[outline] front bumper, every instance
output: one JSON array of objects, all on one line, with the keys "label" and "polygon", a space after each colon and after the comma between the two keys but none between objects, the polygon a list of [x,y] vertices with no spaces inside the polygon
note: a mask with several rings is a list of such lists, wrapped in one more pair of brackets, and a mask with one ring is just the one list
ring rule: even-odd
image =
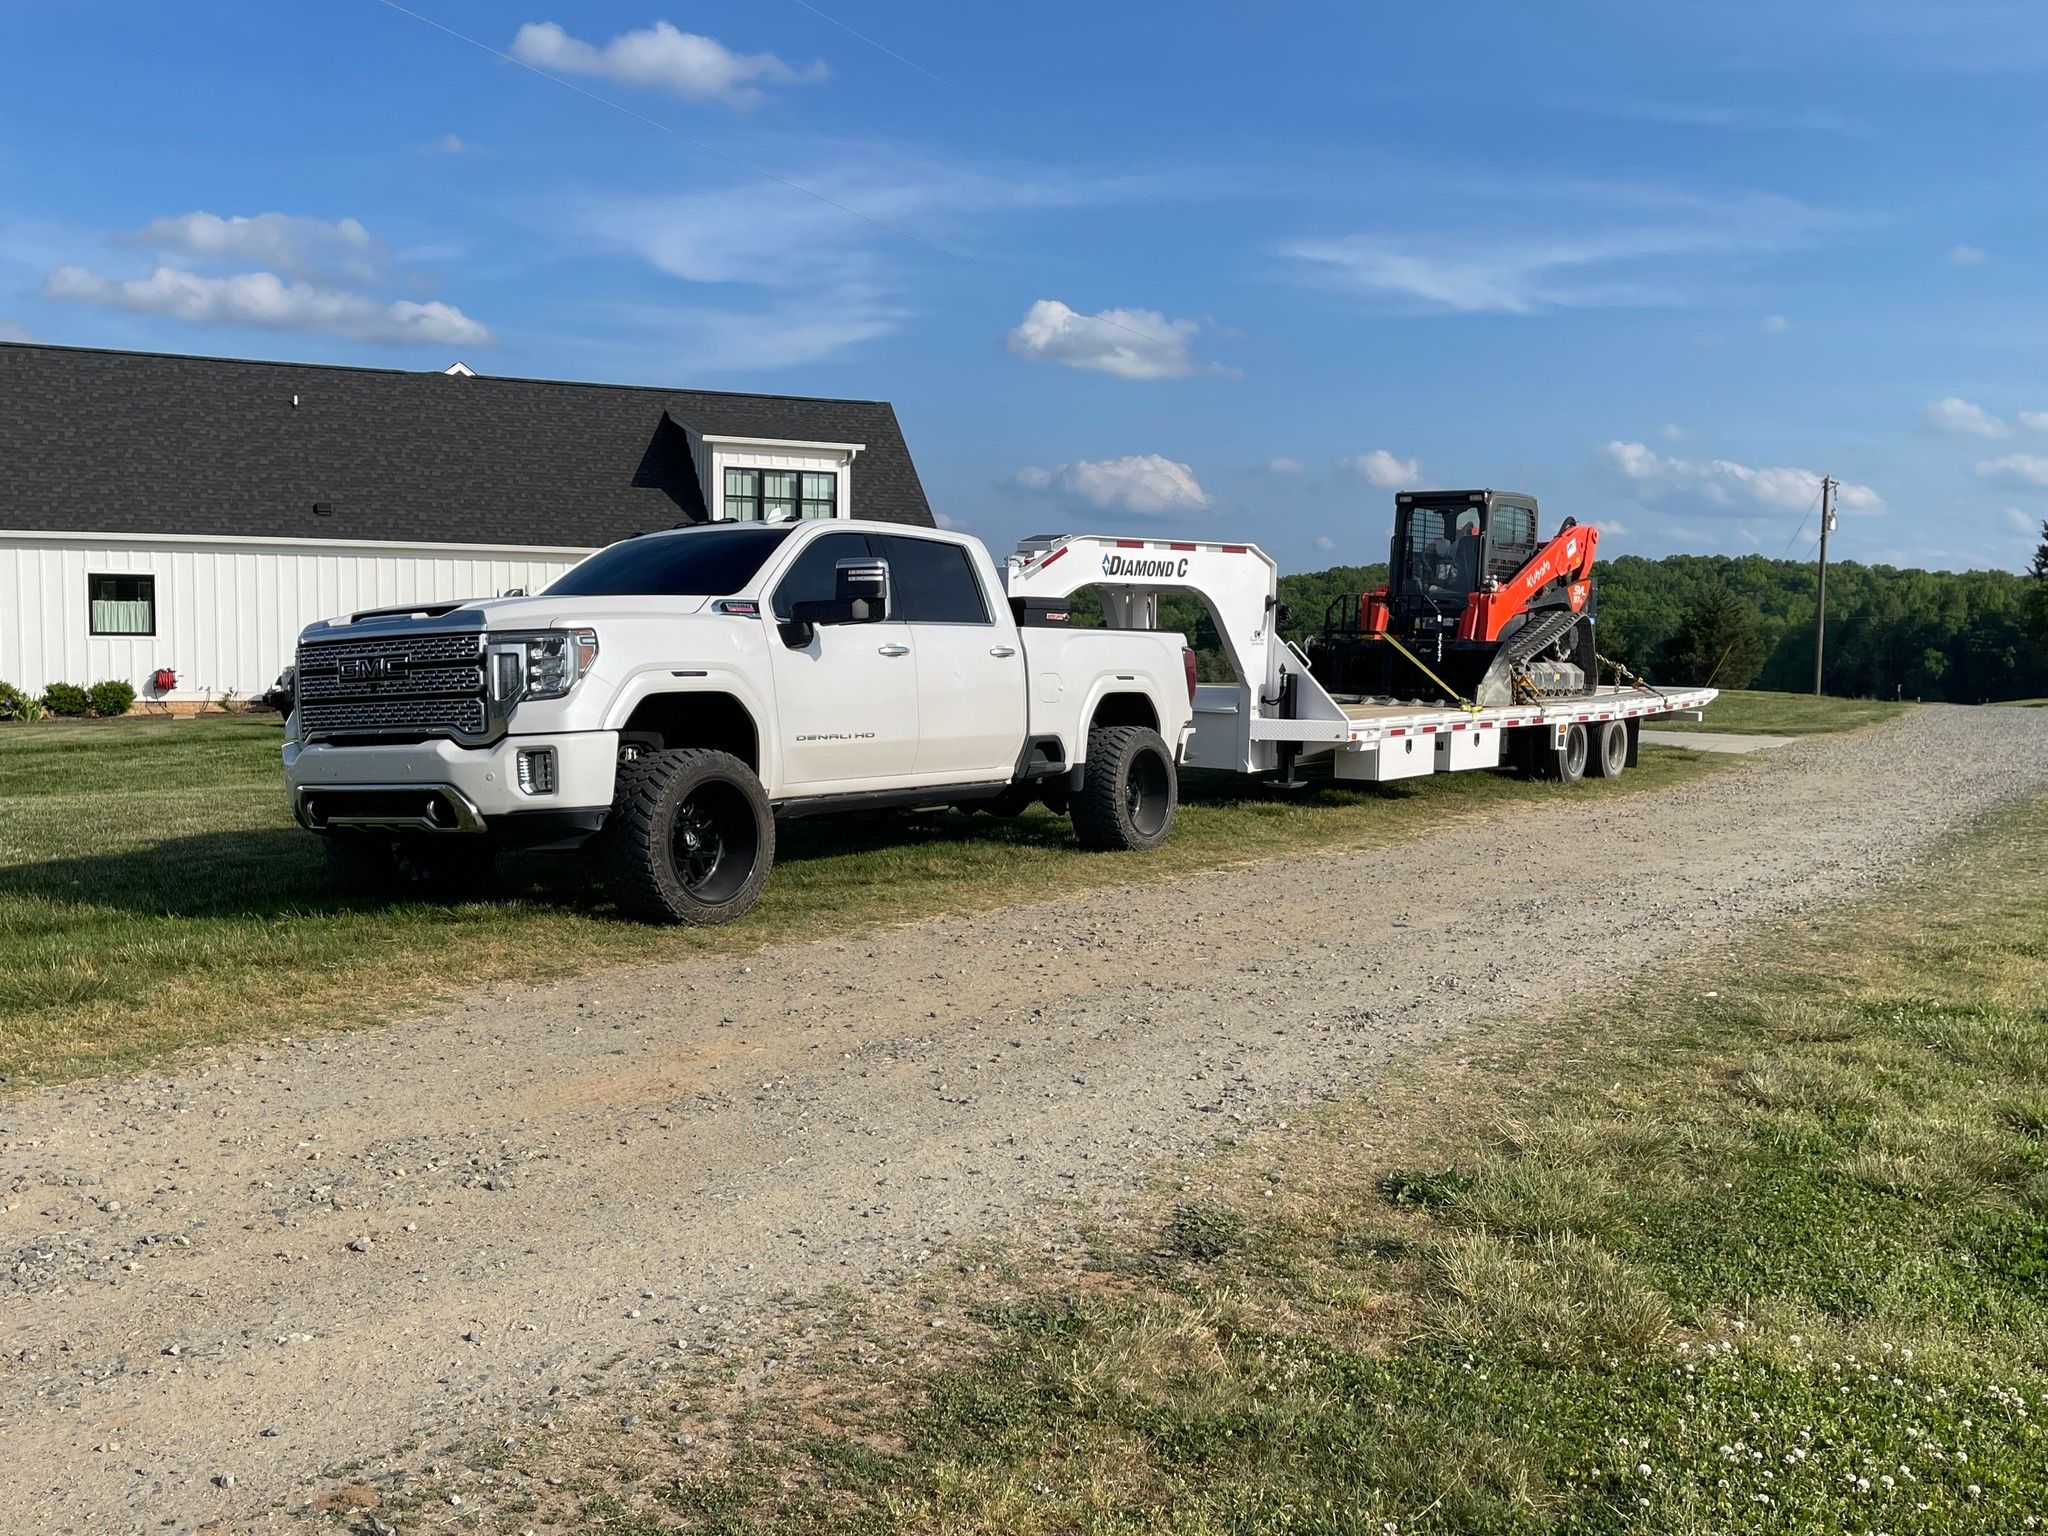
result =
[{"label": "front bumper", "polygon": [[[302,825],[316,831],[356,828],[447,834],[503,833],[559,824],[566,829],[595,830],[611,805],[618,749],[616,731],[508,736],[488,747],[467,748],[446,740],[394,745],[287,742],[284,749],[285,781],[293,813]],[[541,751],[553,753],[553,790],[532,794],[520,788],[518,753]]]}]

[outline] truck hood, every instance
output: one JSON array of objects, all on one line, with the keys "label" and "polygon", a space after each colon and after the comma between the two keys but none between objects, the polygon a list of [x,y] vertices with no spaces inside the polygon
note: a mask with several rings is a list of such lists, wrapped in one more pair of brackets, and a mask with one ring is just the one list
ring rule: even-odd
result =
[{"label": "truck hood", "polygon": [[304,641],[472,630],[502,631],[601,626],[604,622],[642,616],[679,617],[700,613],[711,599],[703,597],[554,597],[544,596],[444,600],[368,610],[315,623],[301,633]]}]

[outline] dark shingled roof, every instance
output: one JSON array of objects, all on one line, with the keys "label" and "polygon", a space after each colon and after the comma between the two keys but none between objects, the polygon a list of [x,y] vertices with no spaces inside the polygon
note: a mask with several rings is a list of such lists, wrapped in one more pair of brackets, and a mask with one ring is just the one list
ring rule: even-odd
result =
[{"label": "dark shingled roof", "polygon": [[[856,516],[928,526],[934,521],[891,405],[879,402],[689,391],[0,343],[0,529],[454,542],[591,547],[707,515],[683,426],[714,435],[866,444],[853,466],[851,496]],[[332,504],[332,515],[315,515],[315,502]]]}]

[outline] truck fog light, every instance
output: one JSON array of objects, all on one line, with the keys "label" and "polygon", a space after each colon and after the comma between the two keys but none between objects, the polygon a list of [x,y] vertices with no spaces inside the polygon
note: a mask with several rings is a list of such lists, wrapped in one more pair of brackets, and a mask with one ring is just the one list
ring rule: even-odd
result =
[{"label": "truck fog light", "polygon": [[546,795],[554,793],[556,788],[556,756],[553,748],[519,750],[517,754],[517,777],[520,790],[528,795]]}]

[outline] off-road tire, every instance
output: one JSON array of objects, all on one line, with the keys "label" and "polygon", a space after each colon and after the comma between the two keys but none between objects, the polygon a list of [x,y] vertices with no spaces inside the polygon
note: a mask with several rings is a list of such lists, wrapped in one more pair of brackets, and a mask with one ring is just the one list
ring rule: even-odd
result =
[{"label": "off-road tire", "polygon": [[481,836],[439,836],[397,837],[367,832],[330,834],[324,837],[330,882],[340,893],[356,897],[470,899],[485,892],[495,871],[496,849]]},{"label": "off-road tire", "polygon": [[1592,776],[1605,779],[1618,779],[1627,767],[1628,749],[1628,727],[1625,721],[1612,721],[1591,727],[1587,771]]},{"label": "off-road tire", "polygon": [[[618,765],[612,809],[591,849],[595,867],[612,901],[629,917],[654,924],[708,926],[731,922],[744,915],[758,898],[774,863],[775,831],[772,810],[758,778],[744,762],[728,753],[706,749],[653,752]],[[707,830],[719,840],[708,865],[693,869],[690,860],[703,858]]]},{"label": "off-road tire", "polygon": [[1172,756],[1159,734],[1149,728],[1128,726],[1097,729],[1090,733],[1083,788],[1071,799],[1070,810],[1078,841],[1084,848],[1101,851],[1137,851],[1156,847],[1168,840],[1177,811],[1179,782]]}]

